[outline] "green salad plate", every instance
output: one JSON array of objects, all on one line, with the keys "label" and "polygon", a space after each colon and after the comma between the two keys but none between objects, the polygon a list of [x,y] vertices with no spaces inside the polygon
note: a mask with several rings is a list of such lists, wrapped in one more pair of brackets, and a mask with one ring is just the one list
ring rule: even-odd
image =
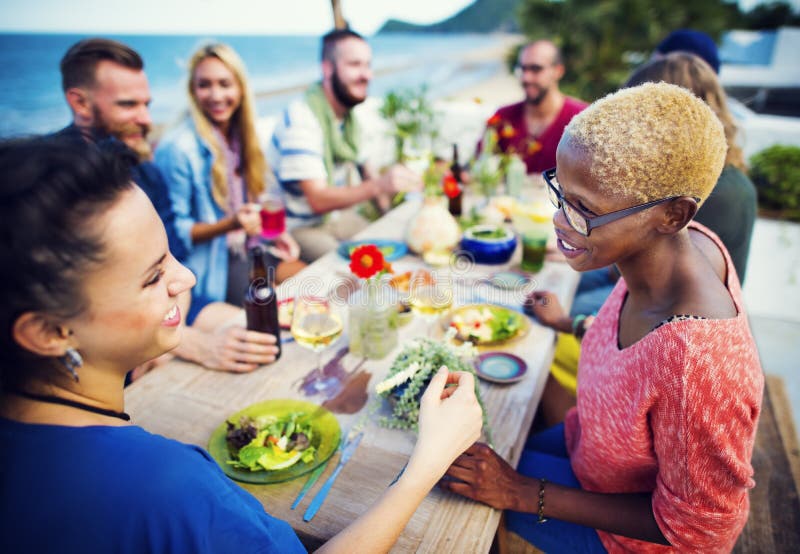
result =
[{"label": "green salad plate", "polygon": [[[310,472],[330,458],[339,446],[341,431],[338,421],[332,413],[320,406],[306,401],[290,399],[276,399],[256,403],[227,417],[212,434],[208,444],[208,451],[226,475],[238,481],[256,484],[270,484],[291,480]],[[316,448],[315,458],[309,463],[299,461],[286,469],[253,471],[232,466],[228,462],[234,459],[226,441],[227,421],[238,425],[241,418],[246,416],[254,419],[265,416],[280,418],[294,412],[305,414],[297,421],[310,422],[313,433],[310,444]]]}]

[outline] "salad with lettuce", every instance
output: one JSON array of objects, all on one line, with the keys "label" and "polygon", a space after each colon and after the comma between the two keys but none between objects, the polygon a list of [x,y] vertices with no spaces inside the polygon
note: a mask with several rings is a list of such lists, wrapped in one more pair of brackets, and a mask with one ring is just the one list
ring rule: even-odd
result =
[{"label": "salad with lettuce", "polygon": [[479,305],[462,307],[453,316],[450,325],[456,329],[458,338],[478,345],[503,341],[512,338],[521,330],[523,322],[521,315],[498,306]]},{"label": "salad with lettuce", "polygon": [[311,423],[305,420],[305,412],[292,412],[280,417],[266,415],[255,418],[242,417],[238,423],[227,421],[226,441],[232,458],[226,462],[237,468],[253,471],[271,471],[288,468],[299,462],[309,463],[314,460],[316,449],[311,443],[314,435]]}]

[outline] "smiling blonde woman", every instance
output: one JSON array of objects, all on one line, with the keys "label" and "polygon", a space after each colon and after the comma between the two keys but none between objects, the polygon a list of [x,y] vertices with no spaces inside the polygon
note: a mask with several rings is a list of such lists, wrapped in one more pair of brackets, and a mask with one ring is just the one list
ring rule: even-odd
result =
[{"label": "smiling blonde woman", "polygon": [[[232,48],[223,44],[212,44],[201,48],[192,56],[189,66],[188,90],[190,102],[189,116],[163,139],[155,153],[155,161],[167,180],[178,233],[189,251],[185,264],[197,275],[198,283],[192,294],[208,299],[240,305],[247,286],[247,250],[260,242],[261,224],[259,197],[266,189],[267,167],[255,129],[256,113],[243,62]],[[278,281],[290,276],[304,265],[296,261],[300,250],[287,232],[275,239],[276,252],[284,263],[275,260]]]}]

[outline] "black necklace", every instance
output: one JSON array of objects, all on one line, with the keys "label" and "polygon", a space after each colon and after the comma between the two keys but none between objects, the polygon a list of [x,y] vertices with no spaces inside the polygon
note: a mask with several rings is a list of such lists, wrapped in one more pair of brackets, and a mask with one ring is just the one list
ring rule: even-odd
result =
[{"label": "black necklace", "polygon": [[41,395],[19,390],[8,391],[16,395],[43,402],[56,404],[60,404],[72,407],[86,411],[117,418],[126,421],[130,421],[130,415],[124,412],[119,412],[89,405],[76,401],[60,397],[49,395]]}]

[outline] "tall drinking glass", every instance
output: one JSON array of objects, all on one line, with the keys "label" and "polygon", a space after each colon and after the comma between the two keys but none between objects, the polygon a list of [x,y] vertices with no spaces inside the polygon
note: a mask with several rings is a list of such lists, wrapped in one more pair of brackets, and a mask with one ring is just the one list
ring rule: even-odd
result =
[{"label": "tall drinking glass", "polygon": [[326,379],[322,370],[322,352],[331,345],[341,336],[343,329],[343,323],[339,308],[332,303],[322,298],[310,296],[297,296],[294,302],[294,309],[291,329],[291,333],[298,344],[316,353],[316,368],[312,374],[312,382],[315,389],[319,392],[324,392],[328,387],[334,385]]},{"label": "tall drinking glass", "polygon": [[285,231],[286,225],[285,206],[283,200],[278,194],[272,193],[268,193],[261,196],[260,201],[261,207],[260,216],[261,214],[262,231],[261,236],[266,239],[273,240]]}]

